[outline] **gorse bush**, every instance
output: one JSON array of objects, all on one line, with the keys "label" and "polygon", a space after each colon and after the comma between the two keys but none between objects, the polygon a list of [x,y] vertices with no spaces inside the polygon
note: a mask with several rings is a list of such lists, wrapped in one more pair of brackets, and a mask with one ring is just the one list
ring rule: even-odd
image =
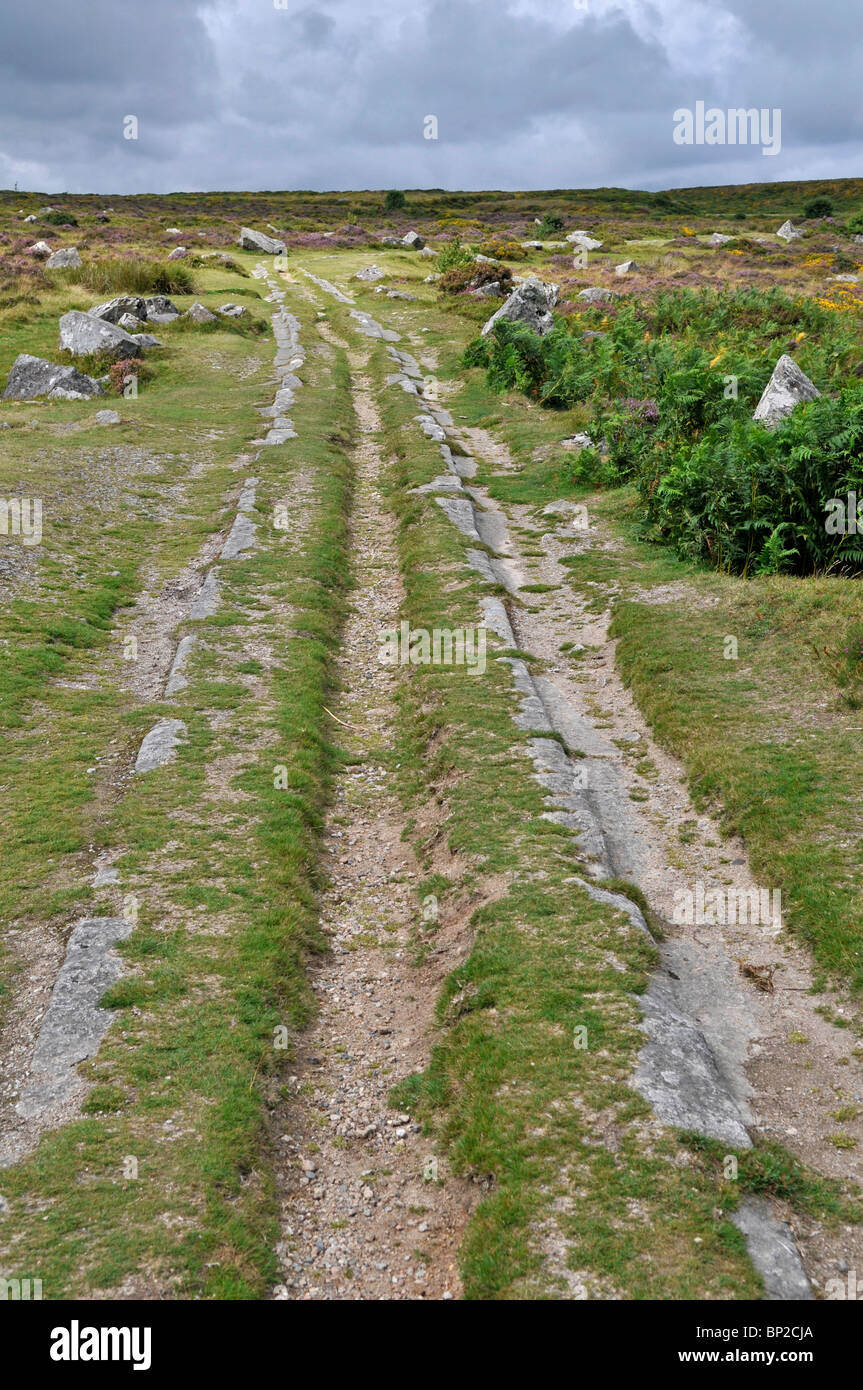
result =
[{"label": "gorse bush", "polygon": [[492,239],[481,242],[477,248],[479,253],[498,260],[521,260],[526,259],[528,253],[517,241],[508,238]]},{"label": "gorse bush", "polygon": [[139,294],[190,294],[195,292],[195,281],[189,269],[181,264],[119,259],[105,259],[85,263],[82,267],[68,268],[60,272],[66,283],[80,285],[98,295]]},{"label": "gorse bush", "polygon": [[[827,532],[828,501],[857,489],[863,495],[863,385],[853,372],[859,359],[857,320],[828,312],[812,300],[793,300],[776,291],[743,290],[733,293],[661,292],[651,304],[624,304],[604,335],[585,338],[581,324],[561,321],[543,338],[517,322],[499,322],[490,336],[468,345],[463,365],[485,367],[489,384],[496,390],[518,390],[550,409],[590,403],[594,418],[591,433],[603,446],[570,466],[571,480],[594,484],[633,482],[641,499],[645,532],[676,547],[679,553],[730,572],[807,573],[832,570],[863,572],[863,537]],[[780,353],[800,347],[806,369],[822,390],[835,392],[799,408],[772,433],[751,416]]]},{"label": "gorse bush", "polygon": [[396,190],[390,190],[386,193],[385,202],[385,209],[389,211],[403,210],[406,206],[406,197],[404,192]]}]

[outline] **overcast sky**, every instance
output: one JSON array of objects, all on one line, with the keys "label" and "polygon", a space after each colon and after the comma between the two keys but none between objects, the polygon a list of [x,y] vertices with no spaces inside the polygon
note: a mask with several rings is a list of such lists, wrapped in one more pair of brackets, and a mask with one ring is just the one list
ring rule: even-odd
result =
[{"label": "overcast sky", "polygon": [[[544,188],[612,185],[645,188],[861,175],[863,19],[856,0],[442,0],[30,0],[0,0],[0,187],[59,192],[137,193],[203,189]],[[768,157],[759,146],[675,144],[674,112],[700,102],[723,110],[739,106],[781,109],[781,152]],[[138,139],[124,139],[124,120],[137,117]],[[437,140],[424,138],[428,116],[437,117]]]}]

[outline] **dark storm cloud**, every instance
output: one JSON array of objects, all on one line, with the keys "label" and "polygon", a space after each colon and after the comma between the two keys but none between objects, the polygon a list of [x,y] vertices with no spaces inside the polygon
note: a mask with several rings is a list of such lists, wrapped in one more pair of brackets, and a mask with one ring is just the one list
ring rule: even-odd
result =
[{"label": "dark storm cloud", "polygon": [[[468,187],[542,187],[617,184],[645,187],[855,174],[863,121],[858,107],[863,31],[845,0],[785,0],[779,17],[775,0],[499,0],[414,0],[408,7],[383,0],[137,0],[27,0],[26,5],[0,0],[0,184],[60,191],[164,191],[183,188],[453,186]],[[757,148],[674,144],[672,112],[700,100],[710,105],[782,108],[782,153],[769,159]],[[123,140],[123,117],[132,114],[141,122],[138,141]],[[424,140],[423,120],[433,114],[439,123],[439,140]]]}]

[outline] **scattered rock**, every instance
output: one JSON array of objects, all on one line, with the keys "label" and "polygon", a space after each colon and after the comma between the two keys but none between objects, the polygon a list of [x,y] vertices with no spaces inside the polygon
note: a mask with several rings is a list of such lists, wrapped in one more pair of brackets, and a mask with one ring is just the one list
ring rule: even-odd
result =
[{"label": "scattered rock", "polygon": [[47,360],[21,353],[11,368],[4,393],[4,399],[32,399],[44,396],[55,399],[86,399],[105,395],[104,390],[98,382],[73,367],[54,364]]},{"label": "scattered rock", "polygon": [[416,231],[412,230],[406,234],[402,241],[402,245],[410,249],[421,251],[425,248],[425,241]]},{"label": "scattered rock", "polygon": [[790,242],[803,236],[803,231],[793,225],[789,218],[778,230],[776,235],[783,239]]},{"label": "scattered rock", "polygon": [[571,232],[567,235],[566,240],[586,251],[602,249],[603,243],[592,237],[585,231],[581,230]]},{"label": "scattered rock", "polygon": [[44,259],[52,255],[51,247],[43,239],[35,243],[31,246],[27,248],[27,253],[39,259]]},{"label": "scattered rock", "polygon": [[601,287],[590,287],[579,292],[577,299],[589,303],[597,303],[611,301],[619,297],[616,293],[608,289]]},{"label": "scattered rock", "polygon": [[130,315],[142,321],[147,318],[147,302],[139,296],[120,296],[95,306],[88,311],[92,315],[118,325],[123,315]]},{"label": "scattered rock", "polygon": [[544,335],[554,327],[554,320],[551,310],[558,302],[559,286],[545,283],[535,277],[531,276],[518,285],[506,301],[487,322],[482,329],[482,335],[486,336],[498,321],[503,320],[523,322],[539,335]]},{"label": "scattered rock", "polygon": [[235,318],[239,318],[247,314],[248,310],[245,306],[238,305],[234,303],[227,303],[219,308],[218,313],[224,316]]},{"label": "scattered rock", "polygon": [[38,220],[35,214],[30,214],[23,219],[25,223],[34,223]]},{"label": "scattered rock", "polygon": [[238,243],[243,249],[270,255],[286,255],[287,249],[284,242],[273,238],[263,233],[259,233],[247,227],[241,227]]},{"label": "scattered rock", "polygon": [[103,410],[96,413],[94,417],[94,422],[99,425],[110,425],[120,423],[120,416],[115,410]]},{"label": "scattered rock", "polygon": [[166,235],[176,236],[182,235],[182,231],[177,228],[167,228],[165,232]]},{"label": "scattered rock", "polygon": [[375,265],[373,265],[355,273],[355,278],[367,282],[373,282],[385,277],[385,272]]},{"label": "scattered rock", "polygon": [[142,320],[130,313],[127,313],[122,315],[118,321],[118,326],[130,333],[137,333],[143,326]]},{"label": "scattered rock", "polygon": [[141,355],[142,347],[139,341],[119,327],[93,315],[74,310],[64,314],[60,320],[60,348],[68,351],[75,355],[85,355],[93,353],[106,353],[118,360],[128,357],[137,357]]},{"label": "scattered rock", "polygon": [[195,323],[202,323],[215,322],[218,316],[214,314],[197,300],[186,312],[183,317],[192,319]]},{"label": "scattered rock", "polygon": [[615,267],[615,271],[616,275],[621,276],[625,275],[639,268],[634,260],[628,260],[621,263]]},{"label": "scattered rock", "polygon": [[77,268],[83,264],[77,248],[64,248],[53,253],[45,263],[47,269],[73,267]]},{"label": "scattered rock", "polygon": [[167,260],[174,261],[185,258],[188,254],[187,249],[181,246],[178,246],[168,254]]},{"label": "scattered rock", "polygon": [[163,342],[153,335],[146,333],[138,333],[134,335],[141,348],[146,349],[163,346]]},{"label": "scattered rock", "polygon": [[789,355],[783,354],[779,359],[753,415],[753,419],[764,423],[771,430],[792,412],[798,404],[819,398],[821,393]]},{"label": "scattered rock", "polygon": [[170,299],[162,295],[144,298],[144,313],[140,316],[151,322],[166,323],[178,317],[180,312]]},{"label": "scattered rock", "polygon": [[727,243],[733,239],[729,236],[715,231],[709,239],[707,244],[712,247],[718,247]]}]

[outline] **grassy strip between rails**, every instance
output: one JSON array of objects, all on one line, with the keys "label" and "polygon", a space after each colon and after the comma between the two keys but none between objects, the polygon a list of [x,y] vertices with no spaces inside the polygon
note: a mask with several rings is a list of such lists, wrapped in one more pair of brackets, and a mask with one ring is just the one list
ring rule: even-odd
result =
[{"label": "grassy strip between rails", "polygon": [[[303,971],[304,954],[317,948],[317,837],[338,752],[329,741],[325,709],[335,680],[333,660],[347,599],[347,520],[352,488],[349,434],[322,427],[324,420],[353,420],[347,365],[310,357],[293,413],[299,439],[263,452],[257,462],[259,543],[254,552],[221,568],[222,604],[216,616],[201,624],[183,696],[158,710],[186,720],[189,738],[174,763],[136,782],[101,830],[102,847],[126,850],[118,861],[123,893],[136,899],[139,924],[124,949],[130,972],[107,997],[118,1018],[86,1074],[93,1083],[82,1118],[45,1137],[33,1157],[0,1175],[9,1213],[0,1217],[0,1267],[6,1275],[41,1277],[47,1298],[89,1296],[261,1298],[276,1277],[277,1212],[266,1114],[280,1084],[279,1030],[295,1031],[312,1013]],[[272,526],[275,503],[293,502],[297,527],[287,534]],[[117,911],[119,900],[107,889],[94,904],[99,912]],[[303,314],[303,331],[311,334],[311,316]]]},{"label": "grassy strip between rails", "polygon": [[[460,1256],[467,1295],[470,1299],[567,1297],[682,1298],[756,1297],[760,1288],[735,1227],[717,1209],[717,1186],[709,1166],[658,1125],[628,1083],[641,1040],[636,993],[643,989],[652,957],[651,945],[621,916],[594,903],[570,879],[580,867],[571,835],[542,816],[543,800],[526,763],[524,739],[514,728],[510,668],[492,659],[484,677],[427,665],[412,668],[402,696],[398,750],[404,792],[421,861],[445,906],[451,896],[476,905],[471,952],[446,983],[438,1008],[442,1032],[428,1071],[402,1084],[394,1098],[422,1116],[459,1171],[485,1183],[486,1191],[469,1225]],[[435,448],[418,434],[411,400],[395,390],[381,392],[381,405],[391,463],[391,500],[399,515],[399,548],[407,595],[404,615],[415,628],[463,626],[475,622],[480,585],[463,568],[463,543],[432,500],[409,493],[440,470]],[[424,818],[430,795],[439,805],[443,835]],[[579,1027],[587,1030],[587,1048],[573,1045]],[[435,925],[422,929],[433,944]],[[389,364],[378,349],[380,372]]]}]

